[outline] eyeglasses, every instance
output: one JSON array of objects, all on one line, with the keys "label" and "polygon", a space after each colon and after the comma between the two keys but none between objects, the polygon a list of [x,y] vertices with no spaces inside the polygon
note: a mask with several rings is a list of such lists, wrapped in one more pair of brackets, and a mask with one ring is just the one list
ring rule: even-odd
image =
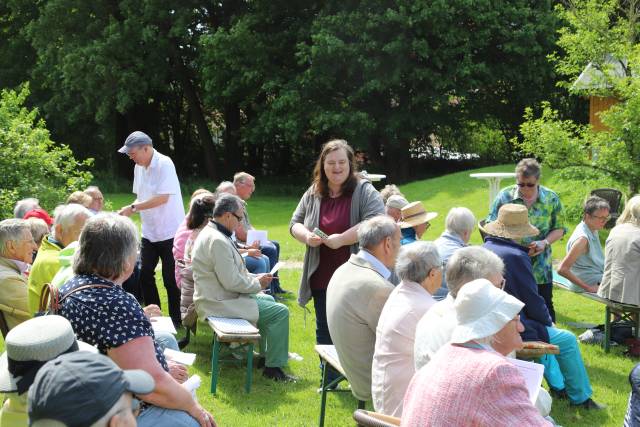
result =
[{"label": "eyeglasses", "polygon": [[589,215],[592,217],[597,219],[601,221],[607,221],[612,217],[609,215],[605,216]]},{"label": "eyeglasses", "polygon": [[521,188],[525,187],[530,188],[536,187],[539,184],[535,183],[523,183],[519,182],[518,181],[517,186]]},{"label": "eyeglasses", "polygon": [[230,212],[237,220],[241,222],[243,220],[243,216],[239,216],[233,212]]}]

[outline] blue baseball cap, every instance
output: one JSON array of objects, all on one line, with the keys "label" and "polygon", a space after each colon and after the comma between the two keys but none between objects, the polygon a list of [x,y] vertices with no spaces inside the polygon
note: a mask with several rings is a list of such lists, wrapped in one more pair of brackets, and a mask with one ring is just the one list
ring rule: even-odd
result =
[{"label": "blue baseball cap", "polygon": [[134,147],[145,145],[152,145],[152,140],[148,135],[143,132],[139,131],[134,131],[127,137],[124,144],[118,151],[119,153],[128,154],[130,149]]}]

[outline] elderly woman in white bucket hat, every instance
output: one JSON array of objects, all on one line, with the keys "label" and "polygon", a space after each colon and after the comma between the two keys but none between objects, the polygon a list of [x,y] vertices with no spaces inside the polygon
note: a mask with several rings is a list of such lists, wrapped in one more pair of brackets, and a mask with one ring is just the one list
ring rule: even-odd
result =
[{"label": "elderly woman in white bucket hat", "polygon": [[459,292],[454,304],[458,323],[454,330],[451,342],[438,351],[432,360],[415,374],[405,395],[402,426],[443,425],[481,425],[486,426],[510,425],[546,426],[553,425],[541,416],[531,402],[524,379],[517,369],[505,356],[512,351],[522,348],[520,333],[523,329],[518,315],[524,304],[496,287],[486,279],[480,279],[467,283]]},{"label": "elderly woman in white bucket hat", "polygon": [[71,324],[65,317],[54,315],[32,318],[18,325],[7,334],[5,341],[6,350],[0,357],[0,392],[7,393],[8,398],[0,410],[0,426],[8,426],[27,425],[27,392],[40,368],[48,361],[54,359],[62,354],[79,351],[99,352],[95,347],[77,340]]},{"label": "elderly woman in white bucket hat", "polygon": [[427,212],[422,202],[416,201],[408,204],[401,209],[401,219],[400,224],[402,235],[401,244],[404,245],[420,240],[425,231],[429,228],[430,224],[429,221],[437,217],[437,212]]}]

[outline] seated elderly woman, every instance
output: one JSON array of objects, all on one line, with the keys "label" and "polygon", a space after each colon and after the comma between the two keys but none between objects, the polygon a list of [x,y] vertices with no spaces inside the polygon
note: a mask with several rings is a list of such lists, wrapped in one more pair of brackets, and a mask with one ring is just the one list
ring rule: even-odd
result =
[{"label": "seated elderly woman", "polygon": [[274,298],[259,292],[268,286],[272,278],[270,274],[253,275],[248,272],[240,254],[231,238],[233,230],[238,226],[244,215],[244,202],[238,197],[231,194],[221,194],[217,200],[213,213],[213,219],[204,227],[194,245],[192,259],[192,267],[195,286],[194,293],[194,301],[198,317],[204,319],[209,316],[215,316],[245,319],[257,325],[261,335],[260,349],[265,355],[263,376],[278,381],[289,381],[293,379],[281,369],[288,363],[289,310],[285,305],[275,302]]},{"label": "seated elderly woman", "polygon": [[400,284],[392,291],[383,308],[377,324],[375,349],[372,368],[372,397],[375,410],[386,415],[398,417],[402,414],[402,399],[414,372],[413,350],[415,329],[418,321],[436,302],[432,295],[440,287],[442,272],[441,261],[435,244],[428,242],[415,242],[401,248],[396,261],[395,271],[401,280]]},{"label": "seated elderly woman", "polygon": [[122,289],[121,283],[131,275],[137,258],[137,228],[129,218],[112,214],[99,214],[88,220],[80,235],[80,244],[74,259],[73,269],[76,275],[63,286],[60,291],[62,300],[59,313],[70,321],[79,339],[96,346],[100,352],[106,354],[122,369],[141,369],[147,371],[154,379],[157,386],[154,392],[140,397],[146,403],[137,419],[138,426],[211,426],[215,424],[212,416],[196,402],[192,395],[173,378],[160,346],[154,340],[154,333],[150,321],[134,297]]},{"label": "seated elderly woman", "polygon": [[410,203],[401,195],[392,195],[386,200],[385,205],[385,214],[391,217],[398,223],[401,219],[402,214],[401,210]]},{"label": "seated elderly woman", "polygon": [[611,300],[628,304],[640,305],[640,255],[640,195],[636,195],[629,200],[606,241],[605,252],[604,271],[602,281],[598,290],[598,295]]},{"label": "seated elderly woman", "polygon": [[429,221],[435,218],[438,214],[435,212],[427,212],[420,201],[410,203],[402,208],[400,225],[402,234],[401,243],[403,245],[411,243],[420,240],[425,231],[430,227]]},{"label": "seated elderly woman", "polygon": [[607,201],[597,196],[591,196],[586,201],[583,210],[583,218],[570,237],[566,246],[566,255],[558,269],[559,274],[571,281],[571,289],[576,292],[597,292],[598,286],[602,280],[604,265],[604,257],[598,233],[606,224],[609,218],[609,205]]},{"label": "seated elderly woman", "polygon": [[459,249],[467,246],[476,223],[476,219],[472,212],[467,208],[463,207],[454,207],[449,211],[445,220],[445,230],[434,242],[437,248],[445,268],[441,287],[435,295],[436,299],[444,298],[448,292],[446,281],[446,264],[452,255]]},{"label": "seated elderly woman", "polygon": [[511,352],[522,348],[523,343],[519,333],[523,330],[518,314],[525,304],[496,287],[488,280],[480,279],[466,284],[459,292],[454,304],[458,323],[453,332],[451,342],[438,351],[432,360],[415,374],[405,395],[401,426],[459,426],[463,425],[502,426],[520,425],[527,426],[548,426],[553,425],[542,417],[531,403],[524,379],[518,370],[505,356]]},{"label": "seated elderly woman", "polygon": [[33,259],[33,253],[37,248],[30,231],[27,221],[22,219],[7,219],[0,222],[0,289],[0,309],[9,330],[31,317],[28,306],[27,281],[25,273]]}]

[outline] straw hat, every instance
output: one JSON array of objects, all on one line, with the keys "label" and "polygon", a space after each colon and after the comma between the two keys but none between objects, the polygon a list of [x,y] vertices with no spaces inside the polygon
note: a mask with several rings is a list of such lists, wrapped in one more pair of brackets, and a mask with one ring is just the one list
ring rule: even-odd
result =
[{"label": "straw hat", "polygon": [[401,228],[408,228],[420,225],[426,223],[439,215],[435,212],[427,212],[423,205],[420,201],[416,201],[408,204],[401,209],[401,213],[402,215],[400,225]]},{"label": "straw hat", "polygon": [[62,316],[48,315],[30,319],[16,326],[9,331],[5,339],[6,350],[0,357],[0,392],[24,392],[32,382],[39,368],[46,362],[64,353],[81,350],[97,353],[97,349],[89,344],[77,341],[72,327],[69,321]]},{"label": "straw hat", "polygon": [[457,294],[454,304],[458,324],[454,330],[451,341],[453,343],[462,343],[491,336],[498,332],[520,312],[524,305],[521,301],[494,286],[491,282],[485,279],[477,279],[464,285]]},{"label": "straw hat", "polygon": [[528,211],[525,206],[517,204],[506,204],[500,207],[498,214],[498,218],[494,221],[478,227],[488,235],[513,239],[535,236],[539,234],[539,230],[529,223],[528,215]]}]

